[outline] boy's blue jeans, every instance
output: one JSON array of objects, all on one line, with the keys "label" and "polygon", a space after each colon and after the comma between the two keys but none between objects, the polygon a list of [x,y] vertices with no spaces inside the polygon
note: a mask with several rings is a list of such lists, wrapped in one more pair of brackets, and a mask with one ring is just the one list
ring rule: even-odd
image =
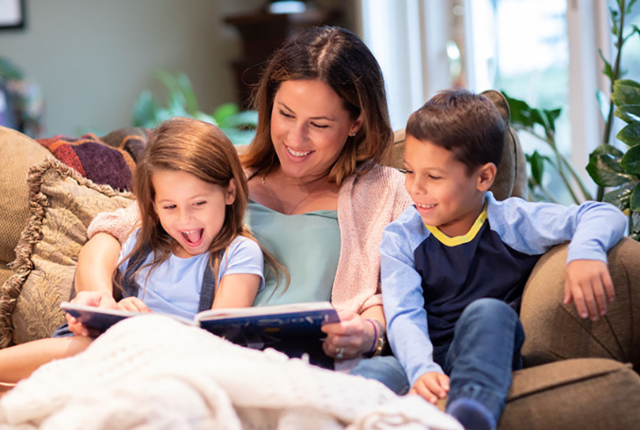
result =
[{"label": "boy's blue jeans", "polygon": [[511,372],[522,368],[521,348],[525,337],[518,315],[508,304],[496,299],[485,298],[474,301],[464,310],[456,324],[452,343],[434,347],[434,361],[438,363],[450,378],[450,387],[447,404],[460,397],[472,398],[483,404],[495,417],[498,422],[506,401],[512,379]]},{"label": "boy's blue jeans", "polygon": [[401,395],[407,393],[410,387],[405,371],[399,361],[393,355],[387,356],[378,356],[366,359],[362,359],[349,373],[352,375],[357,375],[376,380],[382,383],[395,393]]}]

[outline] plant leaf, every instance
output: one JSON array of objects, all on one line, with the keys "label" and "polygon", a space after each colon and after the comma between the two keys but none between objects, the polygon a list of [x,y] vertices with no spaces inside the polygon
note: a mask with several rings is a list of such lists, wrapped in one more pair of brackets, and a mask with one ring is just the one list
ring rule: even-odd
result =
[{"label": "plant leaf", "polygon": [[640,122],[632,122],[623,127],[617,135],[617,139],[618,139],[626,144],[630,147],[640,145]]},{"label": "plant leaf", "polygon": [[185,104],[186,109],[192,116],[199,111],[199,107],[198,102],[193,89],[191,82],[186,74],[182,73],[178,73],[175,80],[178,86],[179,90],[182,94]]},{"label": "plant leaf", "polygon": [[598,49],[599,54],[604,64],[602,72],[605,75],[612,81],[613,79],[613,73],[611,65],[607,59],[605,59],[604,55],[601,49]]},{"label": "plant leaf", "polygon": [[637,185],[639,181],[631,181],[605,194],[603,200],[604,201],[612,204],[622,211],[623,211],[629,208],[629,203],[632,191]]},{"label": "plant leaf", "polygon": [[606,121],[607,118],[609,113],[610,108],[609,103],[610,103],[610,99],[606,96],[604,92],[600,90],[596,90],[596,98],[598,102],[603,120]]},{"label": "plant leaf", "polygon": [[513,125],[518,125],[523,127],[532,129],[536,122],[532,117],[532,113],[533,109],[525,102],[521,100],[509,97],[504,91],[502,93],[505,97],[508,103],[510,111],[510,123]]},{"label": "plant leaf", "polygon": [[636,185],[631,194],[630,200],[629,203],[629,208],[633,211],[635,212],[640,211],[640,186]]},{"label": "plant leaf", "polygon": [[586,168],[587,171],[596,184],[605,187],[613,187],[618,186],[635,179],[632,175],[627,174],[620,165],[623,154],[621,151],[611,145],[603,144],[591,153],[589,157],[589,162]]},{"label": "plant leaf", "polygon": [[135,102],[133,110],[133,127],[146,127],[147,124],[155,122],[156,112],[159,108],[159,106],[153,97],[152,93],[148,90],[144,90]]},{"label": "plant leaf", "polygon": [[221,127],[227,127],[229,119],[230,118],[237,114],[239,110],[237,104],[233,103],[226,103],[221,105],[214,111],[213,116],[217,123]]},{"label": "plant leaf", "polygon": [[536,186],[537,185],[541,185],[544,172],[544,165],[545,157],[540,154],[536,150],[530,155],[526,154],[526,158],[531,168],[531,175]]},{"label": "plant leaf", "polygon": [[627,15],[631,13],[633,6],[636,2],[638,0],[631,0],[627,6],[626,11],[626,13]]},{"label": "plant leaf", "polygon": [[623,168],[626,173],[632,174],[637,176],[640,175],[640,146],[633,146],[625,153],[620,162],[621,167]]},{"label": "plant leaf", "polygon": [[612,94],[612,98],[617,108],[615,115],[627,122],[640,121],[640,84],[632,80],[616,80],[614,83],[614,90]]}]

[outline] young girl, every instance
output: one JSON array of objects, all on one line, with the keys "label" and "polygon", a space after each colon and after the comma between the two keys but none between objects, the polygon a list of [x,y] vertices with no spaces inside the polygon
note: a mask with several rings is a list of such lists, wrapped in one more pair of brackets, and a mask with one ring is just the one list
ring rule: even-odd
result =
[{"label": "young girl", "polygon": [[[264,286],[263,259],[278,272],[279,265],[268,255],[263,255],[261,248],[243,224],[248,192],[247,183],[236,151],[226,136],[214,125],[186,118],[176,118],[160,124],[146,148],[135,172],[134,187],[141,216],[139,226],[130,235],[121,252],[121,263],[116,271],[117,285],[123,299],[118,302],[118,309],[148,312],[155,311],[191,318],[199,311],[215,308],[252,306],[258,291]],[[94,339],[84,336],[66,336],[39,340],[0,350],[0,381],[12,383],[27,377],[41,365],[54,359],[72,356],[86,349]]]}]

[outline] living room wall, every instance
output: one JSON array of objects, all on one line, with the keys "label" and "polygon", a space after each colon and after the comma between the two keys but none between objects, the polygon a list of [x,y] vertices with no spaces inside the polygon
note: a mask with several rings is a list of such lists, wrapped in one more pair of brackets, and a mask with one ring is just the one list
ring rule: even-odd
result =
[{"label": "living room wall", "polygon": [[225,16],[256,11],[264,4],[263,0],[59,0],[53,1],[27,0],[27,28],[0,32],[0,55],[16,64],[32,79],[40,85],[46,105],[44,137],[59,134],[75,136],[88,130],[103,132],[130,125],[133,103],[143,89],[150,88],[157,94],[164,95],[162,86],[153,75],[158,68],[172,72],[183,71],[190,77],[203,110],[210,111],[220,104],[235,100],[230,61],[239,55],[241,42],[234,28],[222,22]]}]

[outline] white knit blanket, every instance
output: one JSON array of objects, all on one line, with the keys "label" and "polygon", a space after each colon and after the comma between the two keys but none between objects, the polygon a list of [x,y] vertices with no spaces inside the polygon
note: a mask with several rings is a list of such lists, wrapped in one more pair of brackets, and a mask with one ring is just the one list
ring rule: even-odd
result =
[{"label": "white knit blanket", "polygon": [[95,341],[86,352],[68,359],[55,361],[42,367],[29,378],[20,383],[0,400],[0,429],[84,429],[261,429],[297,430],[304,429],[424,429],[463,430],[458,422],[416,396],[398,397],[378,382],[314,367],[299,359],[292,359],[272,350],[261,352],[239,347],[197,328],[188,326],[165,317],[150,315],[127,320],[116,325]]}]

